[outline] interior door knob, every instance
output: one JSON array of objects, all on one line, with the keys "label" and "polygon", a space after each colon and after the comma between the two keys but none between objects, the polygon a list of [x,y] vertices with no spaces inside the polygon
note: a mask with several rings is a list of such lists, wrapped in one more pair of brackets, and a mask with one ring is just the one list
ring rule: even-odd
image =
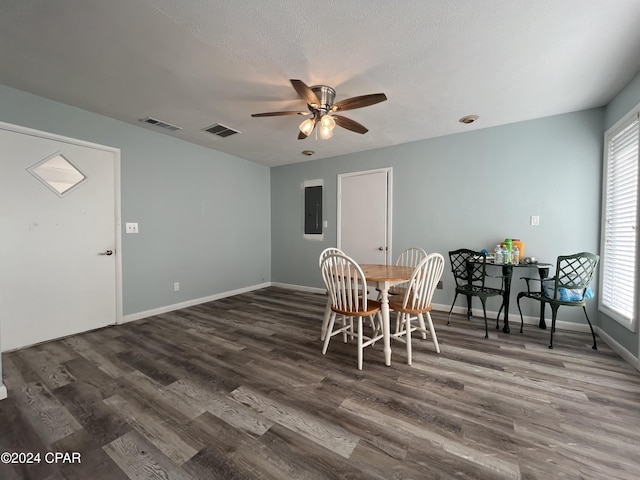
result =
[{"label": "interior door knob", "polygon": [[384,251],[384,247],[382,246],[380,246],[379,249],[379,251]]},{"label": "interior door knob", "polygon": [[113,254],[113,251],[111,250],[106,250],[105,252],[101,252],[100,255],[104,255],[109,256]]}]

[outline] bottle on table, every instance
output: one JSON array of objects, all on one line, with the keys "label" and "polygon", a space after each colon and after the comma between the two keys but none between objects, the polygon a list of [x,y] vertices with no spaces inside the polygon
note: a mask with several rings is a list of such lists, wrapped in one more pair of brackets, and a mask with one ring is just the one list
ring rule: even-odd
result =
[{"label": "bottle on table", "polygon": [[512,241],[512,245],[515,246],[513,247],[518,246],[520,258],[520,261],[524,256],[524,252],[525,246],[524,248],[524,243],[522,240],[513,238]]},{"label": "bottle on table", "polygon": [[506,253],[504,256],[503,261],[506,265],[512,263],[512,239],[510,238],[506,238],[504,242]]},{"label": "bottle on table", "polygon": [[512,261],[513,265],[517,265],[519,264],[519,260],[520,254],[519,249],[517,245],[514,245],[512,251]]},{"label": "bottle on table", "polygon": [[503,263],[503,253],[502,248],[500,244],[497,244],[494,254],[494,263],[499,264],[499,263]]}]

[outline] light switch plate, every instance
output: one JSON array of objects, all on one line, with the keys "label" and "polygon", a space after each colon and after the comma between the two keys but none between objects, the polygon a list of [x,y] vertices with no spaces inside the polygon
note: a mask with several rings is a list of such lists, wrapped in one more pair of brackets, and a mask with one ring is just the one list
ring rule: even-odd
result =
[{"label": "light switch plate", "polygon": [[138,228],[138,223],[126,223],[125,225],[125,229],[126,233],[135,233],[135,234],[139,233]]},{"label": "light switch plate", "polygon": [[540,222],[540,217],[537,215],[532,215],[530,218],[530,225],[533,226],[539,226]]}]

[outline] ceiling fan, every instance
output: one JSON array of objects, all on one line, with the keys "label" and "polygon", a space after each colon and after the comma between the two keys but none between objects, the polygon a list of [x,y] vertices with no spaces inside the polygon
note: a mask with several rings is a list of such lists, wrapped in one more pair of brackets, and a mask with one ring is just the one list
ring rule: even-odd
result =
[{"label": "ceiling fan", "polygon": [[310,135],[318,123],[321,138],[326,139],[333,135],[333,130],[336,125],[360,134],[364,134],[369,130],[359,123],[346,117],[334,114],[337,112],[365,107],[387,100],[386,94],[382,93],[371,94],[353,97],[333,103],[336,93],[333,88],[325,85],[308,86],[300,80],[292,79],[290,81],[293,87],[303,100],[307,102],[308,111],[283,111],[252,114],[251,117],[263,117],[287,115],[312,115],[312,117],[303,121],[299,126],[300,132],[297,139],[305,139]]}]

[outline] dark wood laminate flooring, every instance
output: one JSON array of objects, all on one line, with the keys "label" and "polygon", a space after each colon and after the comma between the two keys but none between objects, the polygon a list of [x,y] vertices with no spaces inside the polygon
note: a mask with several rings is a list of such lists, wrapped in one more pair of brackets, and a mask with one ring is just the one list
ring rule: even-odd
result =
[{"label": "dark wood laminate flooring", "polygon": [[[548,350],[548,332],[528,325],[524,334],[492,330],[487,341],[482,320],[456,316],[448,327],[445,313],[433,312],[442,354],[435,354],[431,340],[413,340],[413,366],[406,366],[404,344],[393,342],[392,367],[384,367],[382,342],[365,350],[363,372],[356,369],[356,347],[334,336],[326,356],[321,355],[319,332],[326,297],[272,287],[122,325],[110,327],[31,347],[3,355],[4,379],[10,398],[0,402],[0,451],[41,453],[40,464],[0,464],[0,479],[172,479],[526,479],[640,479],[640,374],[600,341],[598,351],[592,351],[590,334],[557,330],[554,350]],[[46,463],[46,452],[80,452],[81,463]]]}]

